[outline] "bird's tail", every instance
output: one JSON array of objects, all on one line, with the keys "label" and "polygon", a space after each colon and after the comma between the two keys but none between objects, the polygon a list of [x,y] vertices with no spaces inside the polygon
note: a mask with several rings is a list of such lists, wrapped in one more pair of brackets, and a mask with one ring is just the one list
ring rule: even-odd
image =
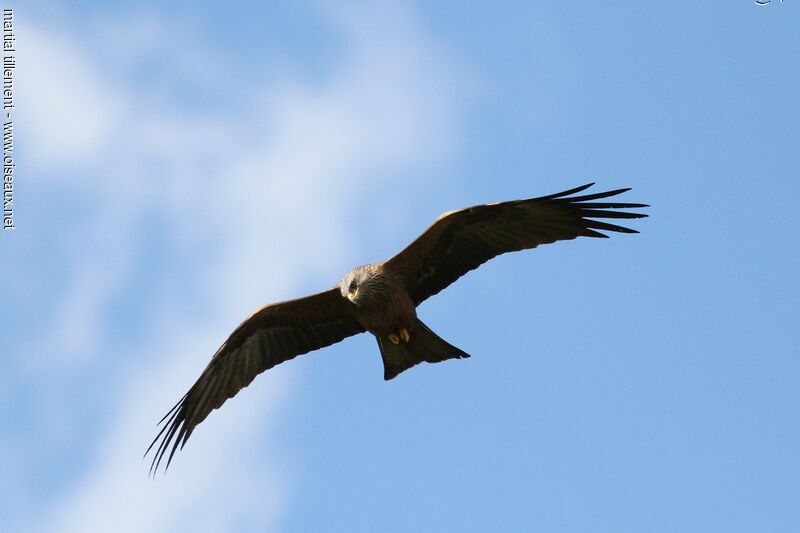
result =
[{"label": "bird's tail", "polygon": [[418,319],[410,333],[408,342],[401,341],[395,345],[386,337],[377,337],[384,365],[384,380],[390,380],[402,372],[422,362],[436,363],[453,358],[469,358],[469,354],[450,344],[431,331],[425,324]]}]

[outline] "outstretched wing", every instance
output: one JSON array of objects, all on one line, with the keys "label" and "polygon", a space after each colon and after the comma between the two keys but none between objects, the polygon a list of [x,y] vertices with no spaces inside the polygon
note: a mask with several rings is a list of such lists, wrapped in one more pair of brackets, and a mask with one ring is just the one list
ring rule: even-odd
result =
[{"label": "outstretched wing", "polygon": [[181,449],[197,425],[203,421],[211,411],[220,407],[223,403],[249,384],[260,373],[278,364],[300,355],[335,343],[364,330],[347,310],[338,287],[303,298],[282,302],[262,307],[237,327],[215,354],[197,381],[159,423],[166,422],[145,453],[149,452],[160,439],[160,443],[155,450],[150,472],[155,472],[173,440],[167,463],[167,468],[179,444]]},{"label": "outstretched wing", "polygon": [[526,249],[561,240],[569,240],[580,236],[595,237],[608,237],[598,230],[628,233],[639,233],[632,229],[593,219],[634,219],[648,216],[644,214],[616,210],[618,209],[650,207],[644,204],[593,202],[620,194],[631,189],[622,189],[581,196],[570,196],[591,187],[592,183],[563,192],[536,198],[476,206],[446,213],[439,217],[428,229],[406,248],[385,263],[384,268],[402,278],[408,291],[416,305],[441,291],[463,275],[499,254]]}]

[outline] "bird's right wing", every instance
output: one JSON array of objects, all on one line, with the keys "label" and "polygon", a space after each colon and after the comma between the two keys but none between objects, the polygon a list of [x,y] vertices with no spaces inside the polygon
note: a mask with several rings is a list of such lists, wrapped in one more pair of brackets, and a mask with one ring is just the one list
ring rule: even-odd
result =
[{"label": "bird's right wing", "polygon": [[183,447],[193,431],[209,414],[247,385],[260,373],[280,363],[300,355],[335,343],[364,330],[348,311],[339,288],[335,288],[302,298],[264,306],[239,325],[215,354],[197,381],[161,421],[165,423],[145,454],[161,439],[151,463],[151,474],[157,469],[162,459],[174,439],[167,462],[168,466],[178,446]]}]

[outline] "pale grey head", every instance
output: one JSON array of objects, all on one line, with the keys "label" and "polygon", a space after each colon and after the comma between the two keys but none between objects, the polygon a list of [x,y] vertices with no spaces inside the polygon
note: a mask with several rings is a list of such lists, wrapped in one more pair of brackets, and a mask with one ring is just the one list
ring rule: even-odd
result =
[{"label": "pale grey head", "polygon": [[366,264],[354,268],[348,272],[340,282],[339,286],[342,296],[346,298],[355,305],[362,306],[376,299],[376,297],[384,291],[385,287],[385,281],[380,271],[380,264]]}]

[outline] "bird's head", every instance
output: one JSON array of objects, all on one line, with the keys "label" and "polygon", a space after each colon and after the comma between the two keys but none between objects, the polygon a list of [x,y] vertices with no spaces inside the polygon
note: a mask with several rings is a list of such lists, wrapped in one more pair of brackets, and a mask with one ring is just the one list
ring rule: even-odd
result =
[{"label": "bird's head", "polygon": [[346,298],[354,304],[358,305],[368,299],[373,285],[374,276],[372,276],[371,265],[363,265],[353,269],[346,274],[344,278],[340,281],[339,285],[342,296]]}]

